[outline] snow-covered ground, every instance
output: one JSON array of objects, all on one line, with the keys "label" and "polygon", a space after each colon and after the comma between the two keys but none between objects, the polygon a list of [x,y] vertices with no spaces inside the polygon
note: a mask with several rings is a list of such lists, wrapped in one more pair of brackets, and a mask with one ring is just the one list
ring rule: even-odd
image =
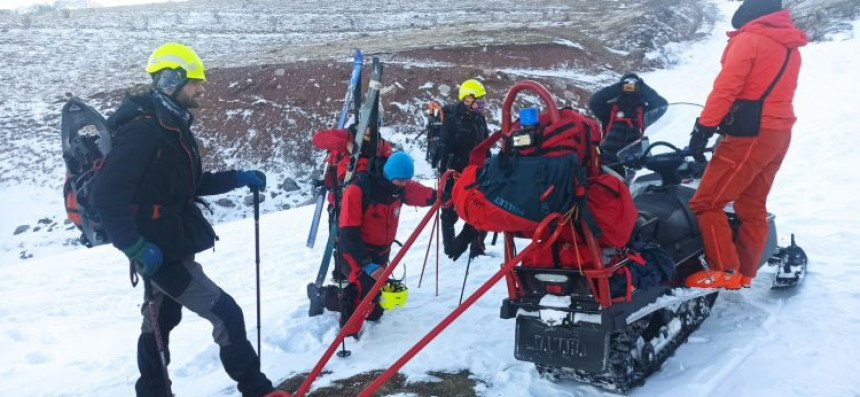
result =
[{"label": "snow-covered ground", "polygon": [[[773,189],[768,207],[775,213],[783,245],[792,231],[811,259],[809,277],[798,290],[778,292],[768,290],[772,269],[764,269],[751,290],[721,293],[711,316],[644,386],[630,393],[636,396],[856,396],[860,390],[860,346],[855,342],[860,330],[859,258],[860,203],[853,195],[860,181],[849,165],[856,136],[856,108],[853,98],[860,55],[860,40],[852,36],[802,48],[804,62],[795,104],[798,117],[791,149]],[[3,259],[0,271],[0,395],[79,395],[83,396],[132,395],[136,377],[135,348],[139,327],[142,290],[131,291],[124,256],[109,246],[92,249],[72,248],[60,255],[22,260]],[[337,332],[337,317],[330,313],[309,319],[304,286],[314,278],[323,247],[307,250],[303,244],[312,206],[268,214],[261,218],[261,250],[263,370],[276,381],[311,369]],[[426,379],[425,371],[468,369],[485,382],[477,391],[487,396],[570,396],[601,395],[599,389],[574,383],[554,384],[540,379],[532,364],[514,360],[514,321],[498,319],[498,306],[506,290],[500,283],[402,370],[411,379]],[[416,285],[429,235],[425,232],[405,259],[406,281],[410,291],[408,306],[387,313],[379,324],[369,324],[360,342],[348,342],[353,354],[349,359],[332,358],[317,386],[372,369],[385,368],[456,306],[466,261],[440,260],[439,297],[435,296],[432,257],[421,289]],[[176,394],[183,396],[237,395],[231,380],[223,372],[207,321],[187,312],[182,323],[171,335],[171,373]],[[197,256],[209,275],[236,299],[245,312],[250,340],[256,340],[253,220],[245,220],[216,226],[221,239],[216,249]],[[737,2],[720,2],[722,17],[710,38],[682,49],[677,67],[644,75],[645,80],[671,101],[703,102],[717,73],[729,18]],[[498,268],[501,246],[489,247],[492,255],[472,262],[467,291],[473,290]],[[425,212],[405,208],[401,215],[400,240],[404,240]],[[689,129],[662,136],[684,146]],[[28,202],[39,206],[37,195]]]}]

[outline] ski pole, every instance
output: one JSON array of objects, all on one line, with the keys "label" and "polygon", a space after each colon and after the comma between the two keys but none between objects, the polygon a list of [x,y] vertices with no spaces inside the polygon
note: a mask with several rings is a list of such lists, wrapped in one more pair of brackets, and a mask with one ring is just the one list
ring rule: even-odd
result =
[{"label": "ski pole", "polygon": [[437,227],[438,217],[434,221],[432,228],[431,226],[430,238],[425,255],[421,273],[419,279],[418,288],[421,288],[424,273],[429,255],[430,249],[433,243],[435,228]]},{"label": "ski pole", "polygon": [[436,231],[435,229],[436,237],[436,255],[435,259],[436,263],[435,275],[436,283],[435,296],[438,297],[439,295],[439,272],[440,242],[440,225],[439,221],[440,217],[440,212],[437,210],[435,219],[436,223]]},{"label": "ski pole", "polygon": [[470,265],[472,260],[472,256],[470,255],[467,261],[467,265],[466,270],[464,276],[463,283],[461,288],[461,292],[460,299],[458,305],[461,305],[464,293],[464,291],[467,279],[469,273]]},{"label": "ski pole", "polygon": [[150,325],[152,326],[161,365],[167,396],[173,396],[167,365],[168,365],[167,361],[165,348],[158,317],[156,306],[154,300],[151,282],[149,277],[144,277],[144,286],[145,298],[148,314],[150,318]]},{"label": "ski pole", "polygon": [[255,245],[256,267],[256,303],[257,325],[257,352],[259,361],[261,362],[261,313],[260,290],[260,248],[259,225],[259,189],[255,187],[252,188],[253,194],[254,215],[255,231]]}]

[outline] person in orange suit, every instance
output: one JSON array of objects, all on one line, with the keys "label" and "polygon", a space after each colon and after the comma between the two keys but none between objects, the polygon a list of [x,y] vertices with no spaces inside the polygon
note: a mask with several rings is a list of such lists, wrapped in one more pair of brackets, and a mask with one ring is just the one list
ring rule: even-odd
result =
[{"label": "person in orange suit", "polygon": [[[757,271],[768,234],[766,200],[777,172],[789,147],[792,127],[796,120],[792,104],[801,65],[801,57],[798,48],[807,44],[807,35],[793,24],[788,10],[783,10],[781,0],[745,0],[733,16],[732,23],[737,30],[728,33],[729,40],[721,60],[722,68],[691,135],[690,148],[697,161],[704,161],[704,150],[710,137],[715,134],[738,100],[759,100],[764,96],[759,129],[749,128],[739,131],[719,131],[726,136],[715,150],[689,206],[697,216],[709,268],[695,273],[686,279],[686,285],[691,287],[736,289],[749,286]],[[731,201],[741,223],[735,242],[724,209]]]}]

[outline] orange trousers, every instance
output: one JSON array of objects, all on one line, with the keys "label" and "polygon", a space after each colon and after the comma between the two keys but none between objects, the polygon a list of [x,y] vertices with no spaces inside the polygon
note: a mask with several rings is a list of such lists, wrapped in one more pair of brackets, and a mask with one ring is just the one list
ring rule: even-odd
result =
[{"label": "orange trousers", "polygon": [[[703,241],[706,258],[712,271],[739,271],[744,277],[755,277],[767,239],[768,231],[766,200],[778,170],[790,145],[791,130],[781,130],[761,129],[757,137],[738,137],[728,136],[718,145],[695,194],[689,204],[691,210],[696,214]],[[734,210],[741,223],[736,240],[732,240],[733,235],[724,211],[729,202],[734,202]]]}]

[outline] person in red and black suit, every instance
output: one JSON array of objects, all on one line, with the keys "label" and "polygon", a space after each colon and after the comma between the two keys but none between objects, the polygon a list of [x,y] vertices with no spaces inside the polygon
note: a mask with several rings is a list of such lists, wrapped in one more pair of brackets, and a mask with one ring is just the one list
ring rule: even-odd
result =
[{"label": "person in red and black suit", "polygon": [[[354,143],[355,131],[355,124],[346,129],[319,130],[312,138],[312,144],[319,149],[327,150],[328,154],[325,160],[329,165],[326,174],[319,183],[327,187],[329,191],[328,199],[330,212],[334,207],[334,186],[343,182],[348,168]],[[377,156],[385,158],[391,156],[392,150],[390,143],[379,136],[377,150],[373,151],[370,142],[370,134],[364,134],[364,142],[356,166],[356,172],[366,171],[369,158]]]},{"label": "person in red and black suit", "polygon": [[[338,263],[339,270],[349,283],[346,288],[340,289],[334,286],[326,287],[325,295],[326,309],[341,312],[340,325],[344,326],[361,300],[383,272],[389,261],[392,244],[396,237],[401,206],[405,204],[415,206],[431,206],[436,200],[436,191],[413,181],[414,169],[413,159],[405,152],[397,152],[386,160],[380,171],[371,166],[368,171],[357,174],[353,182],[344,190],[339,219],[339,240],[338,249],[341,259]],[[366,319],[377,321],[384,314],[378,302]],[[357,335],[363,322],[348,331],[346,335]]]}]

